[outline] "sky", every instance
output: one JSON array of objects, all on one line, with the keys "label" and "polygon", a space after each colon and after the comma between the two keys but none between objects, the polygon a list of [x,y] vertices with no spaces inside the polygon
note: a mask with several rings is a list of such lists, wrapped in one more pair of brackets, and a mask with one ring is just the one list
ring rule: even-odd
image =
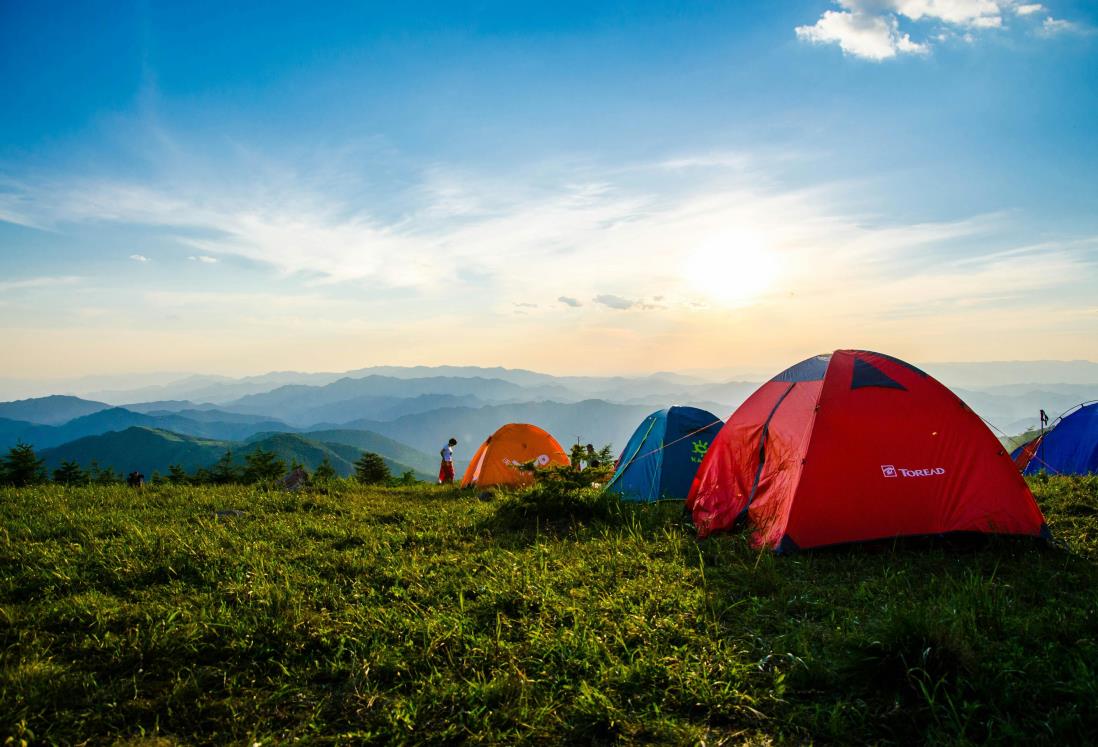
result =
[{"label": "sky", "polygon": [[813,354],[840,348],[869,348],[917,361],[1098,359],[1098,4],[1077,0],[816,0],[716,2],[160,3],[36,3],[0,1],[0,339],[5,377],[37,378],[166,370],[245,375],[272,370],[345,370],[372,365],[501,365],[577,375],[784,366]]}]

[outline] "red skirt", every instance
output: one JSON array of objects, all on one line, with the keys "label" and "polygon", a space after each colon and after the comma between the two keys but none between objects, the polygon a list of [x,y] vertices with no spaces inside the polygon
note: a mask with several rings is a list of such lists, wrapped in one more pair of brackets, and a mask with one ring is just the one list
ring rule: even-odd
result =
[{"label": "red skirt", "polygon": [[439,484],[449,483],[453,483],[455,475],[454,467],[452,462],[443,461],[440,466],[439,479]]}]

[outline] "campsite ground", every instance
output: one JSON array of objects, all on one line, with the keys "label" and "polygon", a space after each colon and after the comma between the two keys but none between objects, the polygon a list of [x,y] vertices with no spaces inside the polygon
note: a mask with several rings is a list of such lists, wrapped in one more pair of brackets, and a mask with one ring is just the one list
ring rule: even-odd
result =
[{"label": "campsite ground", "polygon": [[440,488],[378,489],[348,487],[326,494],[291,495],[238,488],[66,489],[55,487],[0,491],[0,736],[36,742],[142,743],[407,742],[764,742],[1083,741],[1098,733],[1098,478],[1036,480],[1034,487],[1061,546],[1042,549],[1026,541],[886,543],[779,557],[750,550],[742,533],[697,542],[672,508],[620,512],[593,499],[570,506],[576,518],[562,521],[560,510],[516,497],[484,497]]}]

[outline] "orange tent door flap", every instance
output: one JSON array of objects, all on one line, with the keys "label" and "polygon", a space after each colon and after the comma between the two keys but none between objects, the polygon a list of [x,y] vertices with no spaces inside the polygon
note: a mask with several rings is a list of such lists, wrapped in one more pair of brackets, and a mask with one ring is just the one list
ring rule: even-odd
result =
[{"label": "orange tent door flap", "polygon": [[468,487],[476,482],[483,460],[484,454],[488,446],[488,441],[482,443],[474,455],[465,472],[461,484],[462,488]]}]

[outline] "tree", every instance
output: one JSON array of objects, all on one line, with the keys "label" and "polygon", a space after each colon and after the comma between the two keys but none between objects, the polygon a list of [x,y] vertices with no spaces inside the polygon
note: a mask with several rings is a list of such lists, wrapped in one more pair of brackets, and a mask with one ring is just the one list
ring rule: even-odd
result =
[{"label": "tree", "polygon": [[10,448],[7,457],[0,461],[0,479],[4,483],[21,487],[46,482],[48,478],[43,459],[38,458],[32,446],[20,441],[16,445]]},{"label": "tree", "polygon": [[116,473],[112,465],[107,467],[98,469],[94,479],[94,483],[102,485],[108,485],[121,482],[122,478],[120,474]]},{"label": "tree", "polygon": [[314,480],[320,482],[333,480],[338,476],[327,455],[325,455],[324,459],[316,469],[314,473]]},{"label": "tree", "polygon": [[217,484],[229,484],[239,481],[239,470],[233,462],[231,449],[228,449],[208,473],[210,482]]},{"label": "tree", "polygon": [[173,484],[184,484],[188,482],[188,476],[183,467],[179,464],[171,464],[169,467],[168,481]]},{"label": "tree", "polygon": [[390,470],[381,456],[371,452],[364,452],[355,464],[355,475],[357,480],[365,484],[375,484],[387,482],[390,478]]},{"label": "tree", "polygon": [[80,466],[77,462],[70,460],[65,460],[53,473],[53,478],[54,482],[65,485],[83,485],[89,483],[89,476]]},{"label": "tree", "polygon": [[281,478],[286,472],[286,463],[272,451],[267,451],[260,448],[248,453],[245,457],[245,466],[242,477],[243,481],[247,483],[261,483],[272,482]]}]

